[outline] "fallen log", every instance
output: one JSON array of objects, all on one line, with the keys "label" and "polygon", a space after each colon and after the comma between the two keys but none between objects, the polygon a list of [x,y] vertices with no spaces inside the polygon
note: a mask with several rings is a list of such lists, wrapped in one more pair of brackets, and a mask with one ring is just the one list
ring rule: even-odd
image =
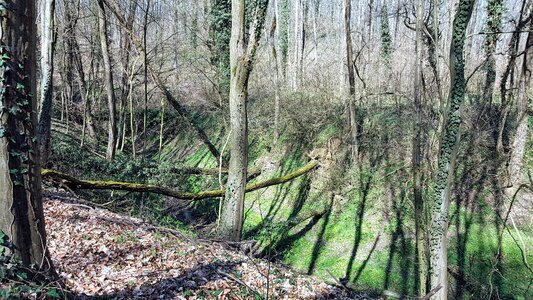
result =
[{"label": "fallen log", "polygon": [[[119,190],[135,192],[145,192],[159,194],[183,200],[200,200],[210,198],[215,198],[224,196],[226,190],[211,190],[195,193],[178,191],[168,188],[152,185],[126,182],[104,181],[100,181],[82,180],[66,174],[54,170],[44,169],[41,172],[42,177],[58,185],[66,187],[73,190],[80,189],[111,190]],[[317,167],[318,163],[314,161],[287,175],[252,184],[248,184],[246,188],[246,193],[254,191],[271,186],[282,184],[290,181],[298,177],[311,171]]]}]

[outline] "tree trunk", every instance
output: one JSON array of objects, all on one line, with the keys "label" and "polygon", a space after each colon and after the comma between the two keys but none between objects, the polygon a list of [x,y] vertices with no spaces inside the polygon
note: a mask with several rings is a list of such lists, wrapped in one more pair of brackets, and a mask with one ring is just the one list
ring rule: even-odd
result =
[{"label": "tree trunk", "polygon": [[276,47],[277,43],[276,41],[276,37],[279,33],[278,18],[277,20],[278,13],[277,0],[273,2],[274,7],[274,11],[269,32],[269,40],[271,48],[271,53],[272,59],[269,60],[274,63],[274,121],[273,144],[277,144],[279,139],[280,131],[280,91],[280,78],[278,62],[278,57]]},{"label": "tree trunk", "polygon": [[353,48],[351,36],[351,0],[344,0],[344,23],[345,35],[346,57],[346,65],[348,77],[348,93],[346,98],[347,108],[347,118],[349,126],[350,141],[352,146],[352,157],[355,161],[359,156],[359,149],[357,131],[358,133],[357,118],[357,113],[356,104],[354,103],[355,91],[355,75],[353,55]]},{"label": "tree trunk", "polygon": [[302,6],[301,0],[293,0],[294,6],[294,52],[292,64],[292,87],[293,91],[298,89],[299,83],[298,73],[299,68],[298,64],[299,62],[299,58],[301,38],[301,33],[300,29],[301,23],[301,9],[302,11],[301,4]]},{"label": "tree trunk", "polygon": [[108,139],[106,157],[109,160],[113,160],[115,156],[117,136],[116,111],[116,102],[114,90],[112,69],[110,56],[108,43],[107,26],[107,19],[105,13],[104,1],[98,0],[98,12],[99,16],[98,21],[98,25],[102,54],[105,78],[105,87],[107,91],[107,98],[109,115],[108,132]]},{"label": "tree trunk", "polygon": [[1,75],[3,79],[1,84],[0,105],[3,109],[0,115],[0,230],[5,233],[14,244],[15,254],[27,266],[34,264],[43,272],[54,275],[53,267],[47,249],[41,190],[40,163],[37,145],[33,138],[36,134],[37,116],[34,112],[37,110],[37,101],[35,97],[36,87],[36,62],[35,57],[36,39],[35,14],[35,1],[23,0],[4,1],[5,8],[1,10],[2,18],[0,29],[0,41],[2,45],[0,52],[3,62],[0,68]]},{"label": "tree trunk", "polygon": [[54,66],[53,61],[55,42],[54,31],[54,22],[55,0],[41,0],[40,6],[41,14],[40,20],[41,34],[41,70],[40,87],[41,91],[39,103],[38,125],[39,149],[42,164],[46,166],[50,150],[51,117],[53,92],[53,82],[52,82]]},{"label": "tree trunk", "polygon": [[290,7],[289,0],[281,0],[281,7],[278,12],[278,18],[277,16],[279,31],[278,36],[279,40],[280,56],[280,63],[282,71],[283,78],[287,78],[288,60],[288,45],[289,23]]},{"label": "tree trunk", "polygon": [[521,77],[519,85],[519,93],[517,103],[518,126],[514,138],[512,150],[509,164],[510,184],[514,186],[518,185],[521,177],[522,164],[528,137],[528,123],[529,119],[528,106],[528,94],[530,87],[533,68],[531,61],[533,57],[533,22],[530,21],[530,31],[528,32],[523,59],[521,71]]},{"label": "tree trunk", "polygon": [[120,97],[119,102],[120,106],[118,116],[118,123],[117,127],[118,131],[117,136],[117,149],[121,151],[124,149],[127,128],[126,123],[127,116],[126,115],[128,103],[127,99],[129,94],[131,81],[129,79],[130,74],[129,70],[130,64],[130,53],[132,47],[130,37],[129,39],[127,31],[133,29],[134,22],[138,4],[137,1],[131,1],[129,4],[127,19],[127,24],[128,30],[122,29],[120,31],[121,59],[122,69],[120,81]]},{"label": "tree trunk", "polygon": [[230,122],[231,126],[229,171],[225,196],[223,205],[220,225],[218,229],[218,236],[234,241],[240,241],[242,233],[244,202],[246,184],[248,157],[248,137],[247,114],[248,81],[266,15],[268,0],[256,1],[253,14],[255,18],[251,19],[247,46],[245,42],[245,0],[232,0],[232,27],[230,43],[230,66],[231,70],[230,87]]},{"label": "tree trunk", "polygon": [[[488,34],[483,37],[485,38],[484,45],[487,60],[486,65],[486,75],[483,90],[483,98],[485,103],[492,103],[492,100],[496,78],[496,65],[495,52],[499,34]],[[488,32],[493,32],[495,33],[501,31],[502,16],[503,10],[503,0],[489,0],[487,4],[487,22],[486,26]]]},{"label": "tree trunk", "polygon": [[[64,4],[66,24],[67,29],[63,35],[65,40],[67,51],[71,52],[71,57],[78,76],[77,80],[80,91],[81,98],[84,104],[84,117],[83,122],[88,131],[90,137],[95,138],[96,136],[96,131],[94,127],[94,119],[92,109],[92,100],[90,96],[89,90],[83,67],[79,45],[75,35],[77,20],[76,16],[77,12],[75,11],[74,4],[70,1],[65,1]],[[92,66],[94,61],[93,51],[91,51],[91,57],[89,65]],[[93,68],[89,67],[89,72],[91,72]],[[82,141],[83,143],[83,136]]]},{"label": "tree trunk", "polygon": [[210,44],[211,55],[210,59],[211,63],[215,69],[216,73],[218,87],[218,91],[222,99],[227,100],[229,92],[230,77],[229,46],[229,42],[231,26],[231,0],[210,0],[210,16],[209,33],[211,37],[211,46]]},{"label": "tree trunk", "polygon": [[423,20],[424,4],[423,0],[418,0],[416,14],[416,37],[415,50],[416,54],[415,63],[414,90],[414,110],[415,114],[414,125],[413,152],[412,157],[413,192],[415,215],[415,232],[417,263],[416,286],[418,286],[418,296],[425,296],[427,293],[427,274],[426,251],[424,212],[423,198],[422,193],[421,152],[422,116],[421,118],[422,108],[422,84],[421,80],[422,76],[422,24]]},{"label": "tree trunk", "polygon": [[313,15],[313,38],[315,50],[314,52],[314,56],[315,64],[318,64],[319,51],[318,48],[318,28],[317,23],[320,11],[320,0],[314,0]]},{"label": "tree trunk", "polygon": [[447,240],[448,216],[452,182],[460,136],[460,128],[461,122],[460,107],[464,100],[466,84],[465,73],[465,63],[463,55],[466,31],[472,12],[475,0],[460,0],[453,23],[450,53],[451,85],[450,89],[448,110],[441,138],[435,186],[432,199],[431,224],[429,229],[430,239],[430,275],[431,289],[442,287],[431,299],[447,299]]},{"label": "tree trunk", "polygon": [[[227,192],[223,190],[213,190],[203,191],[195,193],[178,191],[174,189],[145,184],[126,182],[104,181],[82,180],[69,175],[52,170],[43,169],[42,172],[42,177],[60,186],[67,187],[74,190],[79,189],[112,190],[118,190],[136,192],[147,192],[159,194],[179,199],[190,200],[215,199],[223,196]],[[247,185],[245,191],[247,193],[268,187],[285,183],[295,179],[317,168],[318,164],[315,160],[291,173],[280,177],[274,178],[260,182]],[[211,172],[211,170],[206,171]]]},{"label": "tree trunk", "polygon": [[504,156],[504,132],[507,125],[507,120],[511,107],[511,101],[512,95],[510,93],[514,84],[516,64],[519,56],[520,35],[523,28],[530,22],[528,17],[524,18],[527,14],[527,0],[522,0],[518,23],[515,28],[507,48],[507,55],[509,59],[500,81],[501,106],[500,111],[500,117],[497,132],[496,149],[501,158]]}]

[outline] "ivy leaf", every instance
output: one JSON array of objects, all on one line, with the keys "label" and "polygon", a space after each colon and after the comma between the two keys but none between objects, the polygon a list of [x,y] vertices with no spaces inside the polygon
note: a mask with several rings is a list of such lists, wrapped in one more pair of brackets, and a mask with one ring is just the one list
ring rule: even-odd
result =
[{"label": "ivy leaf", "polygon": [[18,277],[23,280],[27,280],[28,278],[28,274],[24,272],[21,272],[16,274],[17,276]]},{"label": "ivy leaf", "polygon": [[25,88],[24,84],[17,82],[16,87],[17,90],[24,90]]},{"label": "ivy leaf", "polygon": [[28,105],[29,103],[30,102],[26,99],[22,99],[19,103],[20,106],[24,106],[23,107]]},{"label": "ivy leaf", "polygon": [[10,108],[9,107],[8,113],[12,115],[16,115],[20,110],[18,107],[14,107],[14,106]]},{"label": "ivy leaf", "polygon": [[[0,128],[0,138],[1,138],[5,137],[6,133],[5,129],[1,127]],[[0,237],[1,239],[1,234]]]},{"label": "ivy leaf", "polygon": [[56,289],[51,289],[47,291],[46,296],[49,297],[56,299],[60,299],[61,297]]},{"label": "ivy leaf", "polygon": [[1,60],[7,60],[11,59],[10,55],[8,53],[4,53],[1,58],[3,59]]}]

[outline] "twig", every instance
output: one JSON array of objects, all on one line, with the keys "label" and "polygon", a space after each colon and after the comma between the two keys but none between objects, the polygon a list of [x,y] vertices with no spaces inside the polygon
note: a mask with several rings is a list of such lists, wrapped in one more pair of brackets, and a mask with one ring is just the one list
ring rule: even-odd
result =
[{"label": "twig", "polygon": [[258,296],[262,299],[263,299],[262,295],[257,291],[244,282],[238,278],[230,274],[220,270],[217,270],[217,274],[218,273],[242,285],[247,288],[250,292]]},{"label": "twig", "polygon": [[439,291],[442,287],[442,286],[440,283],[439,285],[430,291],[427,295],[420,299],[423,300],[428,300]]},{"label": "twig", "polygon": [[178,238],[183,239],[187,241],[191,241],[191,239],[182,233],[176,230],[171,229],[157,226],[141,222],[133,222],[133,221],[114,219],[116,218],[100,217],[99,215],[98,219],[116,224],[142,228],[151,231],[166,233]]}]

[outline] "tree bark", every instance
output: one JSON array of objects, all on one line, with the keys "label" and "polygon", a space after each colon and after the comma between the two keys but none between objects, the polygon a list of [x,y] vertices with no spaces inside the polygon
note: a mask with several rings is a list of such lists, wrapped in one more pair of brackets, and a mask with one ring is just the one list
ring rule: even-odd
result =
[{"label": "tree bark", "polygon": [[110,54],[109,50],[107,28],[107,19],[105,13],[104,1],[98,0],[98,25],[103,62],[105,78],[105,87],[107,91],[107,99],[109,115],[108,132],[108,139],[106,157],[109,160],[113,160],[115,156],[117,136],[116,111],[116,100],[114,91],[113,78]]},{"label": "tree bark", "polygon": [[217,232],[220,237],[239,242],[242,233],[244,202],[247,172],[248,156],[248,135],[247,112],[248,84],[249,76],[253,66],[253,62],[265,20],[268,1],[264,0],[256,2],[253,13],[253,20],[251,20],[248,32],[248,41],[246,45],[245,26],[245,0],[232,0],[232,27],[230,43],[230,67],[231,71],[230,84],[230,122],[231,126],[229,171],[225,196],[223,205],[220,225]]},{"label": "tree bark", "polygon": [[358,132],[357,119],[357,110],[355,100],[355,75],[353,53],[353,48],[351,36],[351,0],[344,0],[344,22],[345,36],[346,58],[346,65],[348,77],[348,92],[346,100],[347,106],[347,118],[349,126],[348,131],[350,135],[352,153],[352,157],[354,161],[358,159],[359,155],[359,146],[357,132]]},{"label": "tree bark", "polygon": [[415,231],[417,264],[417,272],[416,276],[418,289],[418,295],[422,297],[426,295],[427,291],[427,264],[425,230],[423,197],[422,190],[422,176],[421,163],[422,157],[421,153],[422,117],[422,84],[421,80],[422,76],[422,29],[424,6],[424,0],[418,0],[416,12],[416,32],[415,55],[414,98],[414,131],[412,161],[413,191],[415,218]]},{"label": "tree bark", "polygon": [[280,78],[278,62],[278,57],[276,47],[276,39],[277,33],[279,36],[278,23],[278,18],[277,20],[278,13],[277,0],[273,1],[274,7],[274,11],[269,32],[269,38],[270,42],[272,59],[274,66],[274,121],[273,144],[277,144],[280,134],[280,94]]},{"label": "tree bark", "polygon": [[[492,100],[496,78],[496,65],[495,52],[499,34],[488,34],[484,36],[485,40],[484,45],[487,60],[486,65],[486,75],[483,90],[483,98],[486,103],[492,103]],[[501,31],[502,16],[503,10],[503,0],[489,0],[487,4],[487,22],[486,26],[488,32],[493,32],[495,33]]]},{"label": "tree bark", "polygon": [[121,51],[120,49],[122,69],[120,81],[120,96],[119,102],[120,106],[118,114],[118,120],[117,147],[121,152],[124,148],[126,135],[127,112],[129,93],[132,90],[130,78],[130,54],[132,46],[131,41],[128,35],[128,31],[133,29],[134,22],[138,4],[137,1],[131,1],[128,8],[127,23],[126,25],[128,30],[120,29],[120,39]]},{"label": "tree bark", "polygon": [[497,132],[496,149],[498,154],[503,157],[504,153],[504,133],[507,123],[508,116],[511,109],[511,95],[509,94],[514,84],[514,75],[518,56],[518,51],[520,43],[520,34],[524,27],[528,24],[530,17],[523,18],[527,15],[527,0],[523,0],[521,6],[518,22],[513,33],[508,45],[506,54],[509,56],[509,60],[500,80],[500,90],[501,102],[500,115]]},{"label": "tree bark", "polygon": [[38,118],[38,126],[39,150],[42,164],[46,166],[50,150],[51,119],[53,92],[53,80],[54,64],[53,60],[55,44],[55,39],[54,35],[55,27],[54,21],[55,7],[55,0],[41,0],[40,5],[41,15],[40,19],[41,35],[41,70],[40,87],[41,91],[39,103]]},{"label": "tree bark", "polygon": [[447,299],[448,284],[447,279],[447,239],[446,234],[448,226],[448,216],[451,193],[451,189],[460,137],[460,127],[461,123],[460,108],[464,100],[466,86],[465,71],[465,63],[463,53],[466,35],[466,31],[472,12],[475,0],[460,0],[453,23],[450,53],[451,84],[450,89],[448,110],[441,138],[435,186],[432,198],[431,221],[429,230],[430,238],[429,244],[430,254],[430,274],[431,290],[441,284],[442,288],[430,299]]},{"label": "tree bark", "polygon": [[35,50],[36,46],[35,1],[25,0],[4,1],[4,6],[1,12],[0,39],[1,47],[0,52],[2,63],[0,67],[0,72],[3,79],[0,84],[0,154],[0,230],[4,232],[14,244],[15,254],[27,266],[34,264],[43,272],[55,275],[52,263],[48,254],[43,211],[41,189],[40,163],[37,145],[33,137],[38,133],[36,129],[37,123],[37,100],[34,96],[36,91],[36,69]]},{"label": "tree bark", "polygon": [[520,180],[522,168],[522,164],[528,137],[528,123],[529,119],[528,106],[529,99],[528,95],[531,85],[531,80],[533,69],[533,64],[530,62],[533,57],[533,22],[530,21],[530,31],[528,32],[521,69],[521,76],[519,84],[519,93],[517,99],[517,106],[518,126],[515,133],[511,155],[509,165],[509,183],[514,186],[517,186]]}]

